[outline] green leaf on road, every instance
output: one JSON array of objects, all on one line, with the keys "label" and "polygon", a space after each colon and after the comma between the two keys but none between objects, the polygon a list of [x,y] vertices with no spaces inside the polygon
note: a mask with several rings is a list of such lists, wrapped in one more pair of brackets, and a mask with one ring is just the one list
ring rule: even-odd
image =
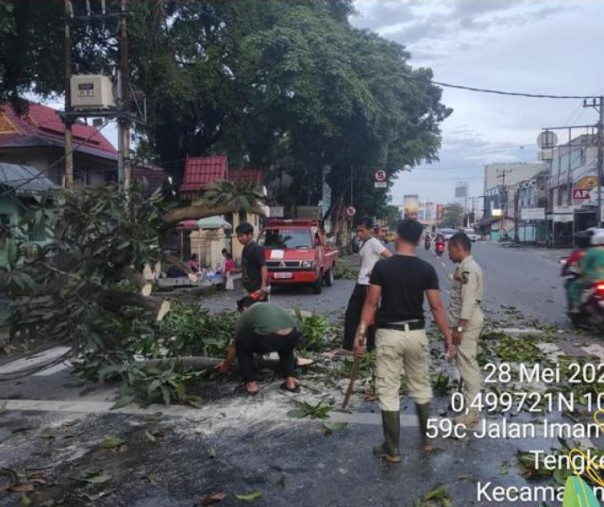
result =
[{"label": "green leaf on road", "polygon": [[500,473],[501,475],[505,475],[509,473],[509,462],[506,460],[500,464]]},{"label": "green leaf on road", "polygon": [[147,430],[145,432],[145,436],[149,442],[155,443],[157,440],[157,438]]},{"label": "green leaf on road", "polygon": [[290,417],[297,418],[301,418],[299,419],[306,417],[307,413],[307,412],[301,409],[293,409],[289,411],[288,411],[286,415]]},{"label": "green leaf on road", "polygon": [[243,501],[250,502],[254,501],[262,496],[262,492],[260,490],[256,490],[256,491],[250,493],[244,494],[240,494],[236,495],[236,498]]},{"label": "green leaf on road", "polygon": [[416,500],[414,503],[414,507],[426,507],[430,506],[447,507],[452,507],[453,505],[449,494],[445,488],[445,486],[441,484],[436,486],[436,487],[424,495],[424,497],[420,500]]},{"label": "green leaf on road", "polygon": [[332,422],[328,421],[323,423],[324,430],[324,434],[325,436],[329,436],[335,432],[335,431],[339,431],[345,429],[348,425],[348,423],[344,422]]},{"label": "green leaf on road", "polygon": [[213,448],[214,447],[208,449],[207,454],[210,459],[215,459],[217,455],[216,450],[217,449]]},{"label": "green leaf on road", "polygon": [[327,419],[332,409],[331,405],[323,405],[321,401],[314,405],[307,402],[301,401],[303,402],[296,401],[298,408],[288,411],[287,414],[289,417],[300,418],[309,417],[312,419]]},{"label": "green leaf on road", "polygon": [[20,504],[23,506],[28,506],[32,504],[32,500],[28,497],[26,495],[22,495],[20,499]]},{"label": "green leaf on road", "polygon": [[106,439],[101,442],[100,447],[108,450],[116,448],[126,443],[126,440],[122,438],[118,437],[107,437]]}]

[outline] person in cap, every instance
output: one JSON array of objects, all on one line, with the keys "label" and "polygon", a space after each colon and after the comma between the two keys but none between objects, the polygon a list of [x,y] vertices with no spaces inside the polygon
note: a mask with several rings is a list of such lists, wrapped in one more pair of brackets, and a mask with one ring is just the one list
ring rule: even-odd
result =
[{"label": "person in cap", "polygon": [[245,389],[248,394],[254,395],[259,392],[256,377],[254,354],[264,355],[273,352],[278,352],[285,379],[280,388],[292,392],[299,392],[299,387],[295,375],[296,361],[294,355],[294,350],[302,340],[302,335],[296,328],[296,322],[291,314],[276,304],[265,302],[257,302],[247,296],[238,302],[239,308],[242,313],[237,322],[233,341],[229,344],[225,360],[215,367],[220,374],[227,374],[236,357],[245,383]]},{"label": "person in cap", "polygon": [[431,264],[418,258],[415,253],[423,230],[421,224],[413,220],[404,220],[398,224],[395,242],[396,254],[389,258],[378,261],[372,270],[368,292],[355,338],[355,355],[364,355],[367,330],[370,324],[375,321],[376,327],[376,389],[382,416],[384,443],[374,448],[375,455],[391,463],[401,462],[399,446],[400,436],[400,402],[401,370],[403,365],[406,373],[408,392],[415,402],[420,430],[422,449],[426,452],[433,450],[432,442],[427,436],[427,426],[430,415],[430,403],[433,396],[429,372],[430,349],[425,329],[425,321],[423,308],[424,298],[428,300],[434,319],[444,336],[447,352],[451,356],[455,353],[445,309],[441,299],[437,273]]},{"label": "person in cap", "polygon": [[472,243],[469,237],[462,231],[452,236],[448,243],[449,256],[451,261],[458,264],[453,276],[450,294],[449,315],[450,321],[453,328],[452,335],[453,343],[456,348],[456,355],[462,382],[462,389],[466,411],[455,418],[454,423],[472,427],[479,423],[481,413],[471,406],[480,392],[482,381],[479,366],[476,359],[479,339],[484,322],[484,315],[481,308],[481,304],[483,297],[483,275],[482,270],[471,254]]},{"label": "person in cap", "polygon": [[[361,246],[359,252],[361,262],[355,286],[349,300],[345,315],[345,323],[343,349],[353,351],[355,334],[360,320],[360,316],[367,294],[371,272],[376,262],[382,258],[389,258],[392,254],[373,234],[373,221],[369,218],[363,218],[358,222],[356,230],[357,237],[361,242]],[[373,349],[373,343],[370,343],[369,349]]]}]

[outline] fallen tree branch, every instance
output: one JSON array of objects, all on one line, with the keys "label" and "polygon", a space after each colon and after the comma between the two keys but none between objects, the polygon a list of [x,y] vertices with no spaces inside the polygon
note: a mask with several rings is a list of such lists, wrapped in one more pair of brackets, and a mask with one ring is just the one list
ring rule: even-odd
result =
[{"label": "fallen tree branch", "polygon": [[[223,205],[210,207],[195,200],[192,205],[180,208],[173,209],[167,212],[163,218],[164,223],[169,224],[176,224],[181,221],[189,219],[196,220],[217,215],[226,215],[237,212],[231,205]],[[264,216],[265,212],[261,206],[257,204],[248,212]]]},{"label": "fallen tree branch", "polygon": [[136,272],[133,268],[124,268],[124,274],[140,291],[141,295],[147,297],[151,295],[153,285],[150,281],[146,280],[144,276],[140,273]]},{"label": "fallen tree branch", "polygon": [[133,306],[145,309],[149,311],[155,315],[157,322],[161,321],[170,310],[171,306],[170,301],[144,296],[142,294],[130,292],[126,292],[114,290],[108,290],[104,292],[99,301],[102,306],[112,311],[120,312],[123,306]]},{"label": "fallen tree branch", "polygon": [[[165,368],[172,368],[178,365],[184,367],[205,370],[212,369],[222,362],[224,359],[200,356],[182,356],[172,358],[144,360],[141,363],[148,367]],[[276,370],[281,368],[281,362],[277,359],[269,359],[263,358],[260,362],[260,367],[267,367]]]},{"label": "fallen tree branch", "polygon": [[165,256],[167,261],[172,265],[176,267],[186,273],[189,280],[193,283],[197,283],[198,279],[197,274],[193,272],[193,270],[185,263],[176,257],[167,253]]}]

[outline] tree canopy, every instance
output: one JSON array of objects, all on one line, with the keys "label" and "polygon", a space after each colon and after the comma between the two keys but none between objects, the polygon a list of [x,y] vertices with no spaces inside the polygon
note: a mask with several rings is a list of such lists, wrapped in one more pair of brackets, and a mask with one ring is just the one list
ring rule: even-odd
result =
[{"label": "tree canopy", "polygon": [[[385,190],[373,189],[372,173],[380,167],[392,177],[405,167],[436,159],[441,140],[439,124],[452,112],[441,103],[441,90],[430,83],[431,70],[411,67],[409,53],[402,46],[370,32],[353,28],[347,20],[353,11],[351,0],[232,0],[228,2],[173,0],[139,0],[129,3],[128,25],[131,84],[146,95],[149,115],[147,125],[135,127],[145,149],[178,183],[182,180],[185,157],[226,152],[232,165],[261,168],[269,179],[281,161],[290,160],[292,184],[283,198],[301,204],[316,204],[321,197],[323,167],[332,167],[328,177],[334,201],[348,204],[347,197],[352,182],[356,208],[363,214],[378,215],[386,210]],[[63,1],[0,0],[0,98],[14,97],[28,90],[43,94],[62,93],[63,43]],[[74,72],[112,71],[116,55],[115,18],[103,20],[72,21]],[[73,0],[75,14],[84,12],[84,0]],[[109,8],[115,10],[117,2],[108,2]]]},{"label": "tree canopy", "polygon": [[464,226],[464,220],[465,214],[464,207],[460,204],[456,202],[452,202],[445,205],[443,211],[443,217],[440,225],[445,228],[456,228]]}]

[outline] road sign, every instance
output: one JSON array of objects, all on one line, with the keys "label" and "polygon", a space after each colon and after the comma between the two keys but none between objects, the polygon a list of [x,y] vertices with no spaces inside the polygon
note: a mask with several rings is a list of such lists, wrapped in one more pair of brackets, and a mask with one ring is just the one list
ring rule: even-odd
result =
[{"label": "road sign", "polygon": [[522,208],[521,211],[521,220],[545,220],[545,208]]},{"label": "road sign", "polygon": [[386,182],[387,180],[387,174],[385,170],[379,169],[380,170],[376,170],[374,174],[374,178],[375,182]]},{"label": "road sign", "polygon": [[355,216],[356,212],[356,209],[352,206],[350,206],[346,208],[346,215],[351,218]]},{"label": "road sign", "polygon": [[374,184],[374,188],[387,188],[387,182],[385,181],[375,181]]},{"label": "road sign", "polygon": [[573,189],[573,199],[576,200],[587,200],[591,199],[591,189],[585,188],[577,188]]},{"label": "road sign", "polygon": [[552,131],[546,130],[541,132],[537,138],[537,144],[542,150],[546,150],[554,148],[557,144],[558,138],[557,140],[557,135]]}]

